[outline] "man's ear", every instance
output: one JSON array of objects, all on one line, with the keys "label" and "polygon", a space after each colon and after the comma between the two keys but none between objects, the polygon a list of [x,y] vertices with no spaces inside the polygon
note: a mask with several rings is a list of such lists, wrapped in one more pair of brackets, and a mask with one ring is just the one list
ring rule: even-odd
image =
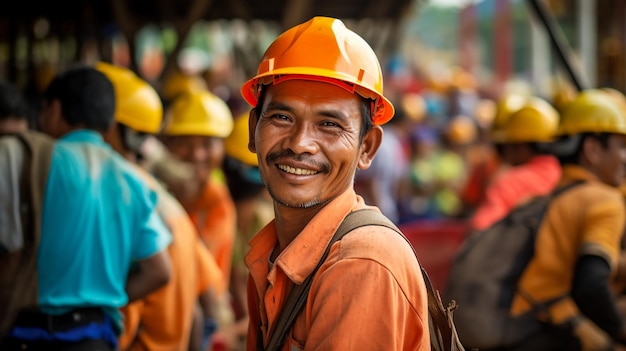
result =
[{"label": "man's ear", "polygon": [[597,166],[601,160],[601,152],[602,146],[598,140],[594,138],[590,137],[586,137],[583,141],[582,150],[582,155],[585,161],[586,161],[592,166]]},{"label": "man's ear", "polygon": [[249,131],[249,139],[248,148],[250,152],[256,153],[255,140],[255,134],[256,126],[258,121],[258,117],[256,112],[256,108],[252,108],[249,113],[249,127],[248,125]]},{"label": "man's ear", "polygon": [[359,156],[358,168],[362,170],[369,168],[382,142],[383,136],[383,129],[379,126],[373,126],[371,130],[365,135],[361,146],[361,152]]},{"label": "man's ear", "polygon": [[114,120],[111,124],[109,128],[101,133],[105,141],[106,142],[111,145],[116,142],[120,139],[118,128],[118,122]]},{"label": "man's ear", "polygon": [[69,130],[69,127],[65,121],[62,116],[62,107],[60,102],[57,98],[53,100],[48,102],[46,108],[45,106],[46,114],[41,116],[40,123],[42,130],[47,134],[55,138],[59,138]]}]

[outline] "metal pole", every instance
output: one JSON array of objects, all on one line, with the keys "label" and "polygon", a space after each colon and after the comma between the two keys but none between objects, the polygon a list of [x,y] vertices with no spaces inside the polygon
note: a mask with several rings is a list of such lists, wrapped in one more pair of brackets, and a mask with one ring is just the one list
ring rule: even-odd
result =
[{"label": "metal pole", "polygon": [[575,71],[573,64],[571,49],[566,45],[567,43],[563,34],[554,19],[548,11],[542,0],[528,0],[527,2],[533,12],[544,27],[556,52],[558,58],[567,73],[578,91],[586,89],[581,80],[581,77],[579,73]]}]

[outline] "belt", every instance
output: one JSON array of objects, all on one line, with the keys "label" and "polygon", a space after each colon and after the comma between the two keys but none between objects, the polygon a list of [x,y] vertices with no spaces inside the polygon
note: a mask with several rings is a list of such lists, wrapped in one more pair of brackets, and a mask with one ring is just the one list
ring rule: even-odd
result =
[{"label": "belt", "polygon": [[14,324],[15,326],[31,328],[40,328],[46,330],[50,333],[62,332],[73,329],[77,327],[93,323],[104,323],[106,319],[106,313],[100,308],[78,308],[63,314],[55,315],[44,313],[36,309],[29,309],[20,311]]}]

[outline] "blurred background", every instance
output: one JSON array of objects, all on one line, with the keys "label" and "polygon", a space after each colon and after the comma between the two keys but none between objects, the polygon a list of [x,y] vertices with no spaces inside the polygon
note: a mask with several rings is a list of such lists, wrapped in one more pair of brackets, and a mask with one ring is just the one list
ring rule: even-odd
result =
[{"label": "blurred background", "polygon": [[228,103],[234,116],[243,113],[249,108],[239,95],[239,85],[254,75],[263,52],[279,33],[316,15],[338,17],[367,40],[379,56],[385,77],[385,94],[396,104],[397,116],[386,129],[386,135],[396,134],[398,143],[391,151],[396,175],[384,175],[391,179],[391,205],[376,196],[374,187],[381,177],[362,172],[357,175],[357,187],[367,200],[380,206],[387,215],[402,226],[417,245],[423,263],[435,278],[435,285],[442,286],[449,260],[465,233],[467,219],[483,194],[493,152],[485,135],[496,115],[497,104],[505,95],[516,94],[538,96],[551,102],[557,109],[583,87],[607,87],[623,92],[626,88],[624,39],[626,35],[626,0],[227,0],[19,0],[3,2],[0,14],[0,78],[15,83],[31,101],[31,127],[36,128],[40,97],[55,74],[73,64],[103,61],[131,68],[165,96],[169,85],[184,77],[202,81],[208,89]]},{"label": "blurred background", "polygon": [[[442,87],[451,81],[457,69],[466,71],[482,94],[497,95],[509,89],[531,89],[549,97],[562,84],[566,84],[545,30],[534,18],[526,0],[343,0],[269,0],[265,1],[243,0],[222,1],[210,0],[68,0],[53,2],[41,0],[4,1],[0,15],[0,77],[15,82],[31,95],[40,92],[54,73],[75,62],[92,62],[101,60],[134,68],[143,77],[159,86],[172,70],[179,68],[187,74],[201,74],[221,96],[228,97],[246,77],[251,76],[262,53],[278,33],[315,15],[324,15],[341,18],[371,44],[383,62],[390,90],[421,90],[430,86]],[[588,85],[613,87],[622,90],[626,88],[624,46],[626,3],[618,0],[544,0],[545,4],[573,52],[582,77]]]}]

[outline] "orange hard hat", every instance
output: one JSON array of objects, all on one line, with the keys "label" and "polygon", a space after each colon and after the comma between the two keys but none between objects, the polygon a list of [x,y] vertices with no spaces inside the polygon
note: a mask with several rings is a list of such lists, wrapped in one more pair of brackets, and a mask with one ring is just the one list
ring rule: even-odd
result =
[{"label": "orange hard hat", "polygon": [[466,145],[472,143],[476,139],[477,135],[477,129],[476,125],[471,118],[464,116],[460,115],[455,117],[449,121],[445,129],[444,133],[447,138],[452,144],[457,145]]},{"label": "orange hard hat", "polygon": [[390,101],[383,96],[383,79],[380,64],[373,50],[366,41],[354,32],[345,27],[344,23],[338,19],[326,17],[315,17],[309,21],[291,28],[279,36],[267,49],[258,68],[256,76],[243,84],[241,90],[243,98],[252,106],[256,106],[261,86],[269,84],[276,84],[287,79],[301,79],[325,82],[339,86],[376,102],[372,112],[372,120],[375,125],[384,124],[394,116],[394,108]]},{"label": "orange hard hat", "polygon": [[427,108],[426,103],[424,99],[420,94],[416,93],[407,93],[402,96],[401,105],[402,109],[406,115],[411,121],[416,122],[420,122],[426,117],[427,113]]}]

